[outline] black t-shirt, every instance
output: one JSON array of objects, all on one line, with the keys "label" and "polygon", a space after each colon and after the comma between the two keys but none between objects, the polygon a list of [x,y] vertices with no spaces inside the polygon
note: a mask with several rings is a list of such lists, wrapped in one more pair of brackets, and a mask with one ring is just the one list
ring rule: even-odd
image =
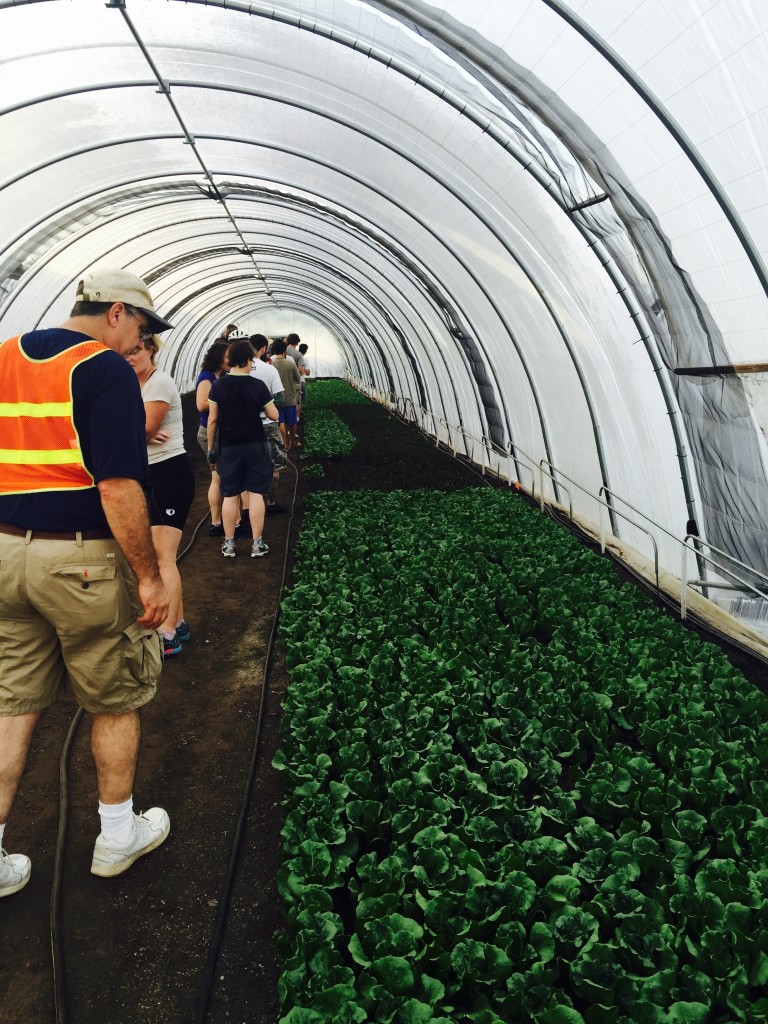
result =
[{"label": "black t-shirt", "polygon": [[[73,416],[86,466],[96,482],[112,478],[136,479],[145,489],[149,483],[145,428],[145,412],[137,376],[125,359],[112,350],[107,350],[77,366],[72,373]],[[105,528],[106,522],[98,490],[94,487],[86,490],[63,490],[15,495],[0,494],[0,520],[26,529],[61,532],[69,532]],[[31,332],[23,335],[20,343],[23,352],[32,359],[50,358],[89,338],[86,334],[58,328]]]},{"label": "black t-shirt", "polygon": [[227,447],[233,444],[266,441],[266,437],[261,420],[261,410],[273,400],[271,392],[264,382],[249,375],[234,374],[230,373],[218,378],[212,385],[208,396],[209,402],[216,404],[218,409],[217,444],[221,447]]}]

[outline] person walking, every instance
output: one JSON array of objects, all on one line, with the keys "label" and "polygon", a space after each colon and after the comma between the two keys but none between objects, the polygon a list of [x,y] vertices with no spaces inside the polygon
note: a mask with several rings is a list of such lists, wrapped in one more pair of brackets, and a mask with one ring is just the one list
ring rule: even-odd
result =
[{"label": "person walking", "polygon": [[[296,388],[296,423],[300,422],[301,418],[302,392],[303,377],[305,360],[301,348],[299,335],[295,333],[291,333],[285,337],[286,347],[286,358],[294,361],[296,365],[299,377],[299,384]],[[294,442],[295,446],[300,446],[300,443],[296,440],[294,431]]]},{"label": "person walking", "polygon": [[303,422],[302,417],[302,410],[306,403],[306,378],[311,375],[311,368],[306,355],[309,347],[307,343],[301,343],[298,347],[300,353],[303,359],[303,364],[299,370],[301,376],[300,399],[297,408],[297,416],[299,420]]},{"label": "person walking", "polygon": [[161,624],[164,657],[181,654],[182,644],[192,638],[184,617],[181,577],[177,563],[177,556],[183,530],[194,498],[195,482],[192,465],[184,448],[181,398],[174,379],[154,364],[161,343],[156,334],[150,341],[141,343],[128,354],[127,359],[138,379],[145,408],[147,451],[152,487],[149,505],[152,538],[162,578],[168,591],[170,604],[167,619]]},{"label": "person walking", "polygon": [[141,815],[134,814],[132,792],[140,739],[139,708],[153,698],[163,659],[156,627],[167,617],[169,600],[152,544],[144,487],[148,482],[144,411],[137,379],[123,356],[171,325],[156,313],[148,290],[141,278],[120,269],[100,269],[80,279],[71,316],[60,328],[31,331],[0,344],[0,373],[4,393],[0,427],[0,617],[5,623],[0,639],[0,898],[21,890],[29,880],[32,865],[27,855],[5,852],[5,832],[34,731],[43,710],[52,703],[68,678],[75,700],[92,716],[91,745],[96,771],[101,830],[93,850],[91,873],[106,877],[118,875],[167,839],[171,827],[166,811],[156,806]]},{"label": "person walking", "polygon": [[[212,343],[205,356],[195,384],[196,392],[196,405],[199,415],[199,427],[197,435],[197,441],[203,452],[207,456],[208,447],[207,440],[208,407],[208,396],[212,385],[219,376],[228,370],[227,354],[230,342],[218,339]],[[211,517],[211,523],[208,529],[208,535],[214,537],[222,537],[224,533],[221,517],[222,500],[218,472],[211,466],[211,480],[208,491],[208,500]]]},{"label": "person walking", "polygon": [[285,340],[278,339],[272,343],[272,364],[279,373],[283,385],[284,395],[283,403],[279,408],[279,419],[281,432],[286,451],[293,447],[301,447],[296,438],[297,411],[296,406],[297,394],[300,388],[300,379],[295,362],[291,359],[286,358],[287,345]]},{"label": "person walking", "polygon": [[232,339],[233,334],[238,331],[237,324],[231,323],[226,325],[222,330],[218,340],[225,341],[229,343]]},{"label": "person walking", "polygon": [[228,351],[229,373],[215,382],[209,392],[208,445],[208,462],[219,470],[223,498],[222,517],[225,535],[221,553],[226,557],[235,557],[235,532],[239,514],[241,493],[247,492],[249,518],[253,540],[250,557],[263,557],[269,550],[262,538],[265,510],[264,497],[271,485],[273,464],[261,419],[262,409],[269,420],[276,420],[278,415],[271,393],[264,383],[251,377],[250,372],[255,352],[247,339],[233,342]]},{"label": "person walking", "polygon": [[[288,463],[279,423],[270,421],[262,412],[262,422],[270,448],[273,464],[273,476],[271,485],[265,499],[266,505],[265,513],[269,516],[284,513],[286,509],[277,503],[277,494],[280,472]],[[279,373],[266,359],[268,340],[264,335],[256,334],[249,338],[254,350],[255,358],[249,375],[263,381],[270,391],[277,407],[283,404],[284,398],[283,386]]]}]

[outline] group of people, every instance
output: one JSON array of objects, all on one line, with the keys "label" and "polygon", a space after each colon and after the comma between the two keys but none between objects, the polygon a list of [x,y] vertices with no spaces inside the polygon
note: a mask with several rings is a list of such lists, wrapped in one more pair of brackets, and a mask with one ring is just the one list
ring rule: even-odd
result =
[{"label": "group of people", "polygon": [[[227,557],[235,557],[234,537],[252,537],[251,557],[261,557],[269,551],[262,537],[265,516],[285,511],[276,501],[280,470],[287,465],[286,450],[301,446],[295,434],[301,407],[303,378],[311,372],[304,356],[308,349],[295,334],[270,344],[264,335],[238,336],[236,325],[230,324],[207,350],[196,384],[196,402],[199,414],[198,440],[212,468],[208,496],[212,520],[208,534],[224,538],[222,553]],[[161,339],[155,334],[135,346],[126,356],[138,379],[145,411],[145,429],[151,488],[148,501],[152,536],[161,575],[169,596],[169,613],[160,626],[164,658],[178,655],[191,636],[184,614],[181,576],[177,564],[178,548],[194,496],[194,472],[184,446],[181,397],[173,378],[155,365]],[[269,394],[256,393],[253,382],[242,387],[231,382],[246,376],[262,383]],[[289,341],[296,357],[291,361]]]},{"label": "group of people", "polygon": [[[276,499],[280,471],[287,463],[286,453],[293,447],[302,447],[296,433],[303,399],[302,384],[311,371],[306,359],[308,348],[295,334],[269,343],[264,335],[256,334],[249,337],[219,338],[209,347],[196,382],[196,399],[199,418],[198,441],[211,466],[211,482],[208,494],[211,516],[209,535],[223,538],[222,553],[225,557],[235,557],[235,538],[244,536],[252,538],[251,557],[261,557],[269,551],[262,537],[265,516],[279,514],[285,510]],[[296,358],[287,355],[293,348]]]},{"label": "group of people", "polygon": [[[189,635],[176,559],[182,531],[194,497],[194,473],[183,443],[181,399],[173,379],[156,365],[160,333],[173,326],[156,312],[146,282],[125,270],[100,269],[80,279],[70,317],[58,328],[30,331],[0,344],[0,373],[5,387],[0,419],[0,769],[0,898],[18,892],[30,881],[31,861],[25,854],[5,852],[5,831],[36,725],[68,680],[75,700],[92,716],[91,747],[96,769],[100,831],[93,848],[91,873],[104,877],[116,876],[165,841],[171,829],[168,814],[159,806],[137,815],[133,810],[133,788],[140,738],[139,709],[153,698],[164,656],[178,654]],[[203,445],[213,472],[209,494],[214,522],[224,538],[223,554],[232,556],[238,518],[250,522],[254,558],[268,551],[261,537],[265,512],[277,508],[276,479],[289,448],[300,445],[295,429],[302,403],[301,383],[309,371],[295,335],[273,343],[269,364],[266,337],[217,339],[207,351],[196,389]],[[289,342],[299,358],[286,356]]]}]

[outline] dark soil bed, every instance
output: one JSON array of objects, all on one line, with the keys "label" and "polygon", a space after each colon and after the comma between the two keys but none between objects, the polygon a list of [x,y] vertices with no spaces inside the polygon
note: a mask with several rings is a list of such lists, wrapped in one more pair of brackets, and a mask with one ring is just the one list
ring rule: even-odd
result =
[{"label": "dark soil bed", "polygon": [[[89,875],[91,851],[98,828],[96,793],[87,719],[80,726],[73,740],[69,774],[69,805],[61,901],[68,1020],[82,1024],[184,1024],[194,1021],[254,744],[268,644],[285,568],[290,580],[292,549],[301,526],[306,493],[319,489],[435,487],[446,491],[479,484],[478,475],[375,406],[343,406],[335,409],[359,440],[347,459],[324,462],[324,478],[306,478],[301,460],[282,474],[280,501],[293,511],[267,520],[265,535],[271,554],[258,562],[247,557],[249,542],[239,541],[237,559],[223,560],[219,542],[207,537],[207,519],[193,540],[194,530],[207,514],[208,469],[194,440],[196,417],[188,395],[185,406],[190,450],[198,476],[197,496],[182,546],[192,545],[182,564],[185,610],[194,638],[164,669],[158,696],[142,713],[143,743],[134,797],[138,810],[157,803],[169,809],[173,828],[167,843],[114,881]],[[274,939],[283,917],[274,882],[280,859],[281,786],[271,761],[277,746],[280,702],[287,681],[279,645],[271,666],[256,775],[228,921],[216,971],[208,1021],[271,1024],[278,1018],[277,985],[280,970]],[[55,840],[59,813],[58,762],[75,707],[63,698],[45,715],[37,732],[6,836],[8,848],[31,855],[34,870],[27,889],[0,902],[0,1019],[5,1024],[48,1024],[55,1020],[49,921]],[[765,669],[732,650],[730,656],[754,682],[765,684]]]}]

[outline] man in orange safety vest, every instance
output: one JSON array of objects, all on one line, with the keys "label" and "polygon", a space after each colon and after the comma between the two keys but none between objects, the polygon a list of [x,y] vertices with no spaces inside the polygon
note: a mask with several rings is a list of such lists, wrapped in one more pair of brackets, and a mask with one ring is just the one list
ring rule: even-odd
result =
[{"label": "man in orange safety vest", "polygon": [[75,700],[92,716],[91,745],[96,766],[101,830],[94,847],[91,872],[103,876],[116,876],[166,839],[170,829],[168,815],[159,807],[140,815],[133,814],[132,791],[139,744],[139,708],[153,697],[162,662],[158,626],[167,615],[168,601],[153,549],[144,488],[148,480],[144,409],[136,376],[124,356],[141,342],[172,326],[156,312],[143,280],[123,270],[102,269],[81,279],[70,318],[59,328],[31,331],[0,344],[0,378],[3,382],[0,422],[0,619],[8,626],[0,631],[0,898],[24,888],[32,870],[28,856],[4,851],[4,834],[35,726],[68,680]]}]

